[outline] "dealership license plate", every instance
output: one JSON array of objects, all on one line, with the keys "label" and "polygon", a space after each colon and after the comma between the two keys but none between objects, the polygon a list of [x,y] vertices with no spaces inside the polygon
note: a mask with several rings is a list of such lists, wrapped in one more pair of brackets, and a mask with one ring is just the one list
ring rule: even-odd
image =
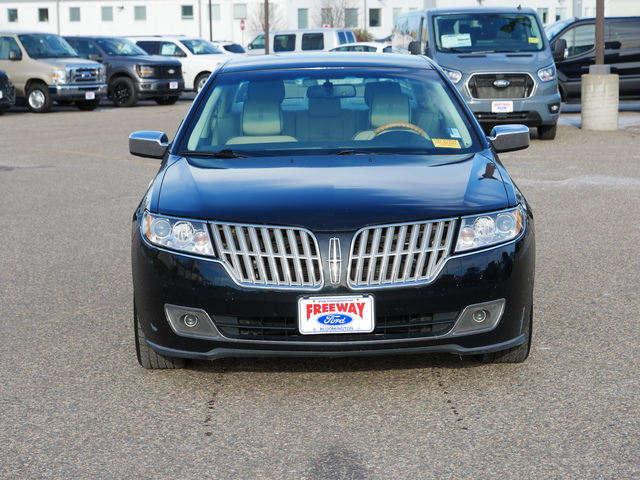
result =
[{"label": "dealership license plate", "polygon": [[178,82],[170,82],[169,87],[172,90],[178,89]]},{"label": "dealership license plate", "polygon": [[85,92],[85,99],[88,100],[94,100],[95,98],[95,92],[91,91],[87,91],[89,92]]},{"label": "dealership license plate", "polygon": [[492,113],[512,113],[513,111],[513,101],[493,101],[492,104],[491,108]]},{"label": "dealership license plate", "polygon": [[307,335],[341,333],[368,333],[374,330],[374,317],[373,298],[369,296],[338,296],[336,297],[310,297],[300,298],[298,304],[298,326],[301,334]]}]

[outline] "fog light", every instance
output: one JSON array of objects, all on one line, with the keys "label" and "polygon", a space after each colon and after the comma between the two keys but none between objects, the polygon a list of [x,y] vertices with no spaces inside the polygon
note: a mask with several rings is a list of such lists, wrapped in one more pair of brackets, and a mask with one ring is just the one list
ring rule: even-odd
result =
[{"label": "fog light", "polygon": [[472,316],[473,320],[477,323],[481,323],[484,322],[487,318],[487,312],[484,310],[476,310],[473,314]]},{"label": "fog light", "polygon": [[551,104],[547,107],[549,107],[549,112],[553,114],[558,113],[559,113],[560,109],[560,104]]},{"label": "fog light", "polygon": [[187,314],[182,317],[182,321],[184,325],[190,328],[193,328],[197,326],[198,322],[198,317],[195,315],[191,314]]}]

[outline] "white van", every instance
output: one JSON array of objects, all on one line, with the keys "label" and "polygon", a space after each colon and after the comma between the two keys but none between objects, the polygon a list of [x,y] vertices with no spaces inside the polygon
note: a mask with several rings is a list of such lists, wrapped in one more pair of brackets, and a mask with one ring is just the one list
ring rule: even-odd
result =
[{"label": "white van", "polygon": [[[356,42],[356,38],[352,30],[341,28],[323,28],[317,29],[275,30],[270,32],[270,53],[298,53],[328,50],[343,44],[352,43]],[[265,54],[265,38],[264,33],[259,33],[249,44],[247,50],[248,55],[261,55]]]},{"label": "white van", "polygon": [[221,50],[210,42],[203,39],[180,36],[151,36],[147,37],[128,37],[128,39],[135,43],[150,55],[159,55],[178,59],[181,63],[185,86],[185,90],[199,92],[216,66],[223,61],[235,55]]}]

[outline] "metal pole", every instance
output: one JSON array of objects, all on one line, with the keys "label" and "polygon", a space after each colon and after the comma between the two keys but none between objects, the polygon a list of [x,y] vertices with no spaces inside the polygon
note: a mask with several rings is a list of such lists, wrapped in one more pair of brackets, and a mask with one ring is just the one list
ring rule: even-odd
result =
[{"label": "metal pole", "polygon": [[596,65],[604,65],[604,0],[596,0],[596,29],[595,33],[596,39],[596,57],[595,61]]},{"label": "metal pole", "polygon": [[213,39],[212,32],[212,0],[209,0],[208,4],[209,6],[209,10],[208,14],[209,24],[210,41],[214,40]]},{"label": "metal pole", "polygon": [[265,28],[264,26],[265,33],[264,31],[265,39],[265,54],[269,54],[270,53],[269,48],[269,9],[268,0],[265,0],[264,7],[264,18],[265,18],[264,22]]}]

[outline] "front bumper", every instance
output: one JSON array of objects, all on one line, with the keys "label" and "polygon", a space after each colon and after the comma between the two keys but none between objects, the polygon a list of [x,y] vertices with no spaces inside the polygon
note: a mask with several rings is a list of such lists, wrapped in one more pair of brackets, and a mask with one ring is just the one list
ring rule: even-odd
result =
[{"label": "front bumper", "polygon": [[[446,352],[463,355],[485,353],[507,349],[523,343],[533,298],[535,245],[532,219],[523,235],[518,241],[488,250],[451,258],[434,281],[424,285],[384,288],[354,292],[344,285],[326,286],[320,291],[311,293],[292,290],[275,290],[240,287],[232,281],[222,264],[215,261],[181,255],[155,248],[142,241],[135,223],[132,247],[132,266],[135,310],[146,339],[154,350],[165,355],[201,359],[212,359],[230,356],[318,356],[375,355],[405,353]],[[300,296],[317,295],[351,295],[355,293],[371,295],[374,299],[376,325],[373,333],[302,335],[297,330],[297,304]],[[177,334],[168,321],[165,311],[167,305],[202,310],[211,319],[220,335],[207,338]],[[499,301],[504,298],[504,307],[499,322],[492,330],[453,336],[453,329],[466,307],[473,305]]]},{"label": "front bumper", "polygon": [[65,100],[69,101],[82,100],[87,100],[87,94],[94,94],[96,99],[106,98],[107,94],[107,84],[92,84],[90,85],[58,85],[48,87],[53,100]]},{"label": "front bumper", "polygon": [[[146,98],[162,96],[178,96],[182,94],[185,88],[184,80],[173,79],[151,80],[144,79],[138,85],[138,90],[141,97]],[[172,84],[177,85],[177,88],[172,88]]]}]

